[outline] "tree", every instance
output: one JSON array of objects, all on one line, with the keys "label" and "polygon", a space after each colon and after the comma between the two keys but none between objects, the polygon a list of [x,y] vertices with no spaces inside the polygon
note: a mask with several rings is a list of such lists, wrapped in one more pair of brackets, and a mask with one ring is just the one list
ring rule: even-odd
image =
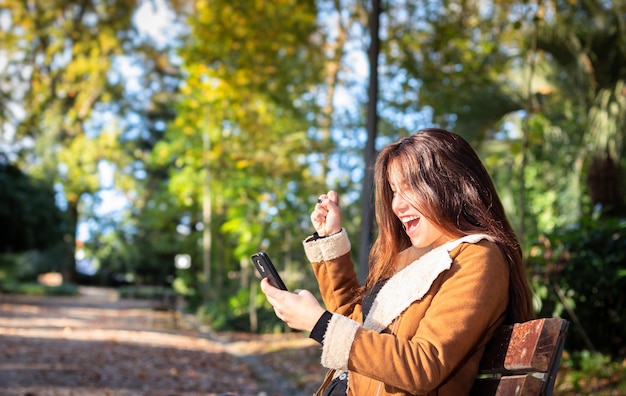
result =
[{"label": "tree", "polygon": [[[382,105],[406,112],[430,111],[436,124],[452,128],[474,143],[482,154],[498,185],[514,224],[522,236],[571,224],[602,198],[614,209],[624,200],[618,186],[623,185],[623,175],[616,171],[623,148],[623,95],[619,94],[623,81],[624,2],[605,3],[592,1],[580,3],[560,2],[537,3],[499,2],[482,9],[477,2],[413,2],[393,1],[389,6],[388,40],[383,48],[388,72],[383,82],[395,88],[383,97]],[[590,203],[584,184],[595,191]],[[602,169],[603,178],[596,177],[593,169]],[[592,171],[591,178],[584,176]]]},{"label": "tree", "polygon": [[543,52],[545,62],[555,65],[560,73],[550,75],[551,90],[542,96],[541,107],[549,114],[553,114],[552,123],[558,125],[563,114],[554,114],[555,98],[561,92],[568,93],[568,101],[573,109],[577,109],[577,115],[571,114],[578,121],[580,137],[577,141],[578,153],[575,158],[579,165],[573,167],[581,177],[585,170],[587,175],[585,179],[592,207],[601,207],[604,216],[625,216],[626,212],[623,165],[620,160],[624,151],[623,141],[626,137],[626,101],[624,97],[624,88],[626,81],[626,71],[623,66],[626,62],[626,1],[609,2],[586,1],[577,3],[548,2],[549,11],[554,11],[555,18],[545,17],[538,21],[537,49]]},{"label": "tree", "polygon": [[[271,240],[276,241],[285,235],[271,236],[274,232],[282,233],[291,221],[295,227],[302,223],[287,209],[292,205],[300,205],[307,188],[303,186],[308,178],[306,153],[316,149],[306,138],[315,105],[307,90],[316,83],[319,75],[316,47],[312,43],[315,27],[315,8],[313,2],[236,3],[219,1],[198,1],[187,18],[191,33],[179,51],[185,78],[176,108],[178,118],[171,123],[165,140],[154,148],[155,163],[172,165],[169,184],[170,190],[191,214],[202,209],[202,216],[192,215],[198,222],[196,229],[203,233],[204,284],[211,284],[213,293],[221,289],[226,272],[234,262],[236,266],[254,250]],[[277,228],[271,226],[272,219],[279,219],[281,226]],[[210,246],[220,246],[217,252]]]},{"label": "tree", "polygon": [[437,2],[421,1],[390,1],[385,10],[384,30],[381,34],[386,37],[381,48],[385,62],[384,72],[381,83],[389,87],[381,98],[382,113],[388,113],[390,108],[396,116],[392,121],[400,133],[411,133],[424,124],[436,123],[445,128],[452,128],[471,141],[479,141],[489,136],[490,129],[505,115],[520,108],[519,100],[509,94],[504,77],[512,57],[509,46],[519,46],[521,39],[517,31],[509,21],[518,16],[509,12],[509,2],[495,4],[485,8],[480,2],[470,1],[460,3],[446,0]]},{"label": "tree", "polygon": [[0,33],[0,47],[7,59],[2,73],[2,93],[7,109],[16,109],[13,113],[4,112],[2,122],[15,130],[13,141],[27,148],[28,142],[34,142],[34,150],[23,150],[19,153],[21,162],[28,173],[61,185],[65,201],[69,225],[66,235],[67,249],[65,275],[71,280],[75,272],[74,259],[75,234],[79,217],[81,196],[98,191],[98,164],[118,151],[116,131],[104,132],[93,117],[95,108],[105,109],[106,103],[119,99],[123,82],[109,79],[113,62],[133,45],[134,38],[131,17],[137,3],[125,1],[100,2],[96,1],[44,1],[28,2],[8,0],[3,12],[6,22]]},{"label": "tree", "polygon": [[29,177],[13,164],[8,163],[7,157],[0,153],[0,203],[0,222],[2,226],[0,230],[0,240],[2,244],[0,248],[0,253],[19,253],[34,249],[45,249],[61,242],[64,224],[61,212],[56,205],[54,190],[47,184]]},{"label": "tree", "polygon": [[[4,22],[0,31],[0,48],[7,59],[0,71],[3,108],[0,119],[23,169],[38,178],[48,180],[59,188],[69,225],[66,231],[65,275],[71,280],[74,275],[74,253],[76,233],[85,197],[97,199],[97,194],[102,188],[100,170],[106,163],[115,173],[116,187],[127,193],[130,200],[136,195],[143,170],[144,156],[162,132],[161,123],[172,114],[162,109],[163,93],[171,89],[172,69],[163,54],[168,49],[155,50],[156,43],[145,41],[136,31],[132,18],[140,1],[45,1],[27,2],[8,0],[2,12]],[[139,90],[131,91],[126,84],[138,68],[142,73],[137,82],[145,84]]]}]

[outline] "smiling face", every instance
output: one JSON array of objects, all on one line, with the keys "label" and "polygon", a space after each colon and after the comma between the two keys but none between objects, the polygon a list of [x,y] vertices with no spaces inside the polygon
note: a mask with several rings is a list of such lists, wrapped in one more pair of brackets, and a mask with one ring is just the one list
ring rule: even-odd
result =
[{"label": "smiling face", "polygon": [[451,239],[445,235],[443,231],[428,219],[426,216],[432,216],[432,214],[424,214],[417,209],[416,192],[409,187],[402,178],[401,174],[397,168],[392,166],[389,173],[389,185],[393,193],[393,197],[391,207],[395,215],[402,222],[403,227],[413,246],[417,248],[436,247]]}]

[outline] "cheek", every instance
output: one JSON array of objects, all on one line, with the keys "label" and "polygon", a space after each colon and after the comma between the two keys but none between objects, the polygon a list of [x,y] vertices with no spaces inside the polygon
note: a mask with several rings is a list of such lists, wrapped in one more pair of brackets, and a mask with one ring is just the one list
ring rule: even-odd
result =
[{"label": "cheek", "polygon": [[426,220],[423,224],[425,230],[429,237],[433,238],[437,238],[442,235],[441,231],[432,223],[430,221]]}]

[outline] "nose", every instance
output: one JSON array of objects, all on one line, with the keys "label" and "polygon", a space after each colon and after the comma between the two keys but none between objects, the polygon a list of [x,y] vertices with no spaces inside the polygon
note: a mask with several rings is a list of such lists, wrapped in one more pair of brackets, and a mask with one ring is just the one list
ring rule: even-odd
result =
[{"label": "nose", "polygon": [[409,206],[408,203],[404,197],[400,193],[396,193],[393,197],[392,202],[392,209],[395,214],[399,214]]}]

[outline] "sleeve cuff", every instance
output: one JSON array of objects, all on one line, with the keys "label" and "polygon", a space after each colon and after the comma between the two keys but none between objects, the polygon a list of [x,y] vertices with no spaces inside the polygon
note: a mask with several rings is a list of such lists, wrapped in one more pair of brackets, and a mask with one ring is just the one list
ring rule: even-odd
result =
[{"label": "sleeve cuff", "polygon": [[332,260],[342,256],[350,252],[351,245],[346,231],[343,228],[340,232],[326,237],[315,240],[311,237],[310,237],[303,241],[305,253],[310,262],[319,262]]},{"label": "sleeve cuff", "polygon": [[349,356],[353,342],[360,327],[360,323],[339,314],[333,314],[331,319],[328,323],[328,327],[325,334],[322,350],[321,361],[322,366],[332,369],[341,370],[347,370],[348,366]]},{"label": "sleeve cuff", "polygon": [[311,332],[309,337],[323,345],[324,338],[329,322],[333,316],[329,311],[325,311],[319,319]]}]

